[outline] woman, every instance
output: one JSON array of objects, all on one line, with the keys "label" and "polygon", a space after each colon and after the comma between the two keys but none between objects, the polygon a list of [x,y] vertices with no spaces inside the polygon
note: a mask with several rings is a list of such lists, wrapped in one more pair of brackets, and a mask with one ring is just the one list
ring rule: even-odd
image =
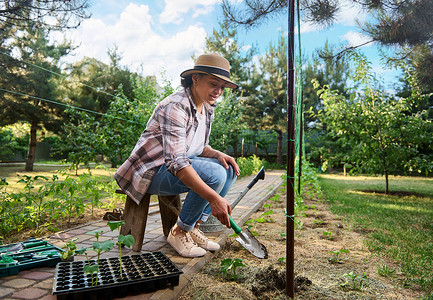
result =
[{"label": "woman", "polygon": [[223,224],[230,228],[229,216],[231,209],[230,205],[224,197],[241,171],[234,158],[211,148],[208,144],[215,103],[226,88],[236,89],[238,86],[230,80],[230,64],[226,59],[216,54],[205,54],[198,57],[194,67],[181,73],[181,82],[183,89],[167,97],[157,105],[130,157],[116,172],[115,177],[121,189],[136,202],[140,202],[145,193],[160,195],[173,195],[188,192],[176,223],[167,237],[167,242],[183,257],[196,257],[203,256],[207,250],[214,251],[219,249],[219,245],[209,240],[199,229],[200,222],[206,221],[211,212]]}]

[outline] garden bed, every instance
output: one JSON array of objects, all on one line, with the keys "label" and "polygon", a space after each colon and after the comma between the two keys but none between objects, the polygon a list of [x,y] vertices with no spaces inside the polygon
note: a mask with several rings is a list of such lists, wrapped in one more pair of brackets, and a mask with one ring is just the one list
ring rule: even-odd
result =
[{"label": "garden bed", "polygon": [[[297,219],[303,227],[295,230],[295,299],[416,299],[422,297],[422,292],[415,289],[400,288],[404,279],[398,265],[384,258],[373,255],[364,244],[362,234],[353,231],[343,219],[334,215],[329,211],[327,203],[312,199],[304,201],[308,207],[304,216]],[[267,201],[266,207],[251,216],[251,220],[258,220],[266,215],[267,222],[251,222],[254,231],[258,233],[257,239],[268,248],[269,258],[264,260],[256,258],[247,252],[236,242],[234,237],[229,237],[228,242],[213,260],[204,267],[201,272],[191,278],[190,284],[178,299],[285,299],[285,265],[284,258],[286,254],[285,235],[285,216],[284,209],[286,200],[283,192],[280,199],[274,197]],[[227,260],[241,259],[244,266],[233,267],[236,271],[235,277],[230,271],[224,272],[221,262]]]}]

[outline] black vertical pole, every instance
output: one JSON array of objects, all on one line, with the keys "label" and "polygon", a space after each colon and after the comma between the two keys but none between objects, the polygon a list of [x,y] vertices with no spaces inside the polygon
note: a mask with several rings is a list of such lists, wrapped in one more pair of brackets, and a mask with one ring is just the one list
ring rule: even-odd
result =
[{"label": "black vertical pole", "polygon": [[287,133],[288,137],[287,154],[287,192],[286,199],[287,203],[286,230],[286,235],[287,239],[286,246],[286,295],[289,297],[294,298],[294,195],[294,170],[295,148],[295,134],[294,121],[295,117],[294,104],[294,7],[294,0],[289,0],[288,5],[289,14],[288,15],[289,34],[288,39],[288,80],[287,85],[288,89],[287,114]]}]

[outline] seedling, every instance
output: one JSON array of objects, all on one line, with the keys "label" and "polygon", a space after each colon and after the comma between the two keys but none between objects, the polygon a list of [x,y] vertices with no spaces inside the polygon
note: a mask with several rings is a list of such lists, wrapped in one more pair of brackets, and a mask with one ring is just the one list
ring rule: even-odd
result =
[{"label": "seedling", "polygon": [[319,227],[325,223],[323,220],[314,220],[313,223]]},{"label": "seedling", "polygon": [[346,282],[340,285],[344,288],[348,288],[354,290],[360,290],[364,287],[369,284],[369,279],[365,273],[365,271],[363,276],[355,274],[354,275],[353,271],[349,273],[346,273],[342,276],[346,278]]},{"label": "seedling", "polygon": [[113,231],[118,228],[119,233],[118,240],[116,244],[117,245],[119,246],[120,267],[120,275],[123,280],[122,265],[122,256],[121,252],[122,246],[131,247],[134,243],[135,241],[133,236],[129,234],[125,236],[121,234],[120,233],[120,228],[124,223],[123,219],[120,221],[110,221],[107,223],[111,230],[112,231]]},{"label": "seedling", "polygon": [[75,241],[78,239],[76,238],[73,239],[68,241],[65,244],[65,245],[61,248],[66,250],[63,252],[62,252],[61,256],[63,260],[67,260],[71,259],[74,255],[76,250],[77,250],[77,245],[76,247]]},{"label": "seedling", "polygon": [[281,263],[285,264],[286,262],[286,257],[282,257],[278,258],[277,262],[280,263]]},{"label": "seedling", "polygon": [[279,203],[283,201],[279,198],[281,198],[281,195],[277,193],[278,194],[276,194],[268,200],[275,202],[273,203]]},{"label": "seedling", "polygon": [[230,280],[235,280],[239,277],[236,273],[237,268],[240,267],[246,267],[246,265],[242,262],[243,260],[238,258],[234,259],[228,258],[221,261],[221,268],[219,272],[219,274],[223,274],[224,276]]},{"label": "seedling", "polygon": [[99,230],[97,230],[89,232],[89,234],[94,234],[96,240],[93,244],[92,250],[96,252],[97,254],[97,259],[96,264],[90,264],[90,261],[87,255],[87,253],[85,249],[84,252],[86,255],[88,263],[88,265],[84,266],[83,269],[86,274],[90,274],[92,279],[92,286],[98,284],[98,276],[96,276],[96,280],[94,283],[94,274],[98,274],[99,272],[99,262],[101,253],[110,251],[113,247],[115,243],[110,240],[107,240],[103,242],[99,242],[99,236],[104,232]]},{"label": "seedling", "polygon": [[334,257],[329,258],[330,263],[337,263],[341,264],[342,262],[340,257],[342,253],[349,253],[349,250],[344,248],[341,249],[337,251],[332,251],[328,252],[331,254],[331,253],[335,255]]},{"label": "seedling", "polygon": [[327,232],[329,231],[322,231],[322,233],[324,237],[325,238],[329,240],[333,240],[333,232],[331,231]]}]

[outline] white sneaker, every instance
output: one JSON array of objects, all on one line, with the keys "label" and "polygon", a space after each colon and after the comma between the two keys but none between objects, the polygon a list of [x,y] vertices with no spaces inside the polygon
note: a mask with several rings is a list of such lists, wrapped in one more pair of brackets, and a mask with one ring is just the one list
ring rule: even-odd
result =
[{"label": "white sneaker", "polygon": [[206,250],[198,246],[192,239],[189,233],[184,231],[185,235],[177,234],[179,235],[174,235],[174,228],[178,225],[176,225],[171,229],[166,241],[183,257],[198,257],[202,256],[206,254]]},{"label": "white sneaker", "polygon": [[196,244],[200,247],[206,250],[212,251],[216,251],[220,249],[220,245],[219,244],[209,240],[204,234],[198,227],[195,227],[190,233],[191,237]]}]

